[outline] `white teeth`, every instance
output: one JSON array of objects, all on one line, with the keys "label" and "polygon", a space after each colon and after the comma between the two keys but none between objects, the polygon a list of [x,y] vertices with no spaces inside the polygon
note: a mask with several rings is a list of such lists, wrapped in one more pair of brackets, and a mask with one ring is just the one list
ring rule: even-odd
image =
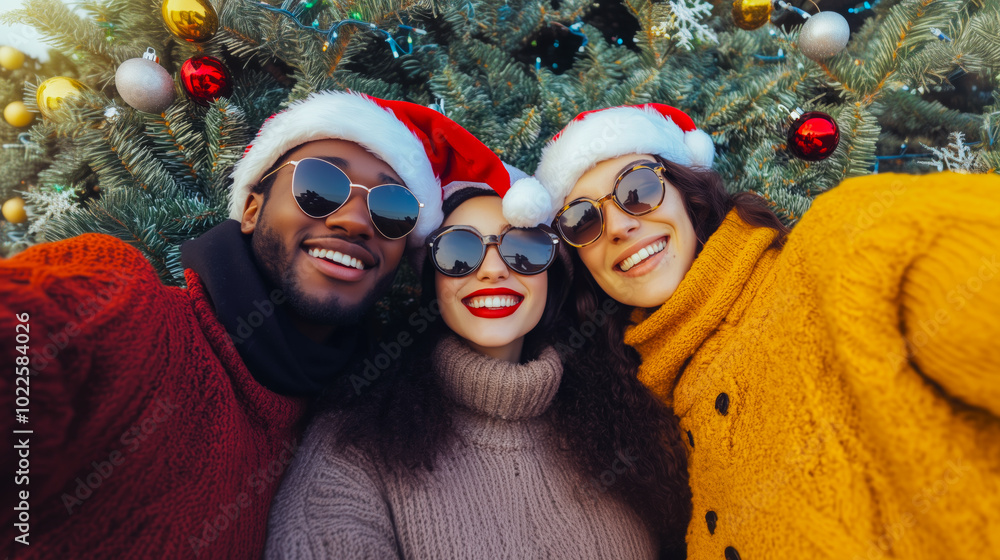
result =
[{"label": "white teeth", "polygon": [[347,256],[339,252],[330,250],[320,249],[310,249],[306,252],[311,256],[321,258],[335,262],[344,266],[351,267],[361,270],[365,269],[364,263],[355,258]]},{"label": "white teeth", "polygon": [[469,306],[475,308],[485,308],[496,309],[514,306],[520,299],[512,296],[487,296],[485,297],[476,297],[469,301]]},{"label": "white teeth", "polygon": [[664,250],[666,246],[666,240],[660,240],[640,249],[640,250],[625,259],[620,263],[620,267],[623,272],[626,272],[633,267],[651,256]]}]

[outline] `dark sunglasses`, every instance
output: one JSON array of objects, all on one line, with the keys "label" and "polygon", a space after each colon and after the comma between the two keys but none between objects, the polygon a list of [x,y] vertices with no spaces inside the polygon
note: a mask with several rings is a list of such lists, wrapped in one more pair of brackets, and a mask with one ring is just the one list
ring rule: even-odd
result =
[{"label": "dark sunglasses", "polygon": [[394,240],[404,237],[415,228],[420,209],[424,206],[405,186],[394,184],[384,184],[370,188],[352,182],[345,172],[330,162],[316,158],[304,158],[297,161],[288,161],[264,176],[261,181],[288,165],[293,165],[292,190],[296,203],[305,214],[313,218],[325,218],[343,207],[350,197],[353,187],[363,188],[367,193],[367,206],[373,225],[384,238]]},{"label": "dark sunglasses", "polygon": [[559,234],[566,242],[575,247],[582,247],[597,241],[603,233],[605,222],[601,205],[610,198],[623,211],[633,216],[641,216],[656,210],[662,203],[666,190],[665,181],[660,173],[665,169],[661,164],[638,164],[624,171],[616,180],[612,192],[597,200],[593,200],[585,197],[574,200],[562,208],[556,215],[554,225]]},{"label": "dark sunglasses", "polygon": [[467,275],[477,270],[482,263],[490,245],[496,245],[500,255],[509,269],[521,275],[534,275],[545,271],[555,259],[559,238],[552,229],[546,226],[539,226],[531,228],[512,228],[499,235],[482,235],[473,226],[455,225],[438,229],[428,236],[428,245],[432,262],[438,271],[447,276],[458,277]]}]

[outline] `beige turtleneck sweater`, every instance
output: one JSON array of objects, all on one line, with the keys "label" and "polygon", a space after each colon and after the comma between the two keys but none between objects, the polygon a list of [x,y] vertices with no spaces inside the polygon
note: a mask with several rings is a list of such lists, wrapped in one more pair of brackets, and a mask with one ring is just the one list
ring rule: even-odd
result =
[{"label": "beige turtleneck sweater", "polygon": [[265,558],[475,559],[528,558],[614,560],[656,558],[656,540],[639,517],[609,492],[601,492],[557,451],[553,429],[546,413],[561,381],[562,367],[555,349],[546,349],[538,360],[522,365],[493,359],[475,352],[454,336],[442,340],[432,355],[441,386],[460,406],[455,415],[456,441],[436,459],[434,471],[419,477],[395,476],[356,450],[341,451],[330,440],[330,423],[338,420],[333,414],[321,417],[311,427],[273,503],[268,528]]}]

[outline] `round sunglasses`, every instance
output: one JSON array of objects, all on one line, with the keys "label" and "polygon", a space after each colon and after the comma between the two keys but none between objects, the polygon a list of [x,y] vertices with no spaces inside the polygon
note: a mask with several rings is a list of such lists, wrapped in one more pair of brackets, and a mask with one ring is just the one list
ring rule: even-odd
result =
[{"label": "round sunglasses", "polygon": [[406,187],[396,184],[384,184],[369,188],[352,182],[346,173],[334,164],[318,158],[305,158],[286,162],[261,178],[261,182],[288,165],[293,165],[292,190],[295,201],[303,213],[313,218],[324,218],[336,212],[346,204],[354,187],[366,190],[368,212],[374,226],[381,235],[390,240],[400,239],[408,234],[415,228],[420,208],[424,207]]},{"label": "round sunglasses", "polygon": [[559,238],[552,229],[544,225],[531,228],[512,228],[498,235],[483,235],[472,226],[456,225],[440,228],[428,236],[428,245],[432,262],[437,270],[446,276],[455,277],[465,276],[475,271],[481,266],[490,245],[496,245],[501,257],[509,269],[521,275],[535,275],[545,271],[555,259]]},{"label": "round sunglasses", "polygon": [[622,172],[616,180],[612,192],[596,200],[584,197],[574,200],[565,206],[556,214],[554,225],[562,239],[572,246],[580,248],[596,241],[603,235],[605,222],[602,207],[606,200],[611,199],[623,211],[633,216],[642,216],[655,210],[662,204],[666,190],[666,185],[661,173],[665,167],[659,164],[638,164]]}]

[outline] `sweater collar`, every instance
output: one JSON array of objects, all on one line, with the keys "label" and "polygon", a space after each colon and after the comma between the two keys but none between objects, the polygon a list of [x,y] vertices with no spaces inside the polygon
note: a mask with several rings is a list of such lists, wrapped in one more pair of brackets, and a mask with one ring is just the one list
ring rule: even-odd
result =
[{"label": "sweater collar", "polygon": [[188,292],[191,297],[193,311],[210,346],[231,378],[235,391],[263,423],[279,429],[291,427],[301,419],[307,409],[308,400],[300,397],[292,397],[276,394],[263,385],[253,377],[212,308],[209,297],[201,280],[195,271],[189,268],[184,271]]},{"label": "sweater collar", "polygon": [[656,310],[636,309],[631,316],[633,324],[626,330],[625,343],[637,349],[645,362],[652,355],[657,357],[658,371],[653,372],[640,367],[639,378],[661,399],[669,405],[673,404],[671,394],[683,364],[716,329],[728,314],[750,280],[758,263],[776,238],[777,232],[772,229],[747,225],[733,209],[727,215],[718,229],[709,239],[672,296]]},{"label": "sweater collar", "polygon": [[433,363],[445,393],[460,405],[483,415],[509,420],[525,419],[539,416],[548,409],[560,385],[562,374],[562,364],[556,350],[551,347],[546,348],[535,361],[524,364],[518,364],[492,358],[476,352],[455,335],[448,335],[440,341],[433,353]]},{"label": "sweater collar", "polygon": [[315,342],[300,332],[293,324],[280,290],[267,283],[254,258],[249,235],[242,234],[238,220],[227,220],[196,239],[185,243],[181,247],[181,260],[184,267],[197,273],[207,292],[217,318],[232,339],[239,354],[256,381],[276,393],[288,396],[316,396],[339,375],[361,343],[356,325],[345,325],[335,330],[324,344]]}]

